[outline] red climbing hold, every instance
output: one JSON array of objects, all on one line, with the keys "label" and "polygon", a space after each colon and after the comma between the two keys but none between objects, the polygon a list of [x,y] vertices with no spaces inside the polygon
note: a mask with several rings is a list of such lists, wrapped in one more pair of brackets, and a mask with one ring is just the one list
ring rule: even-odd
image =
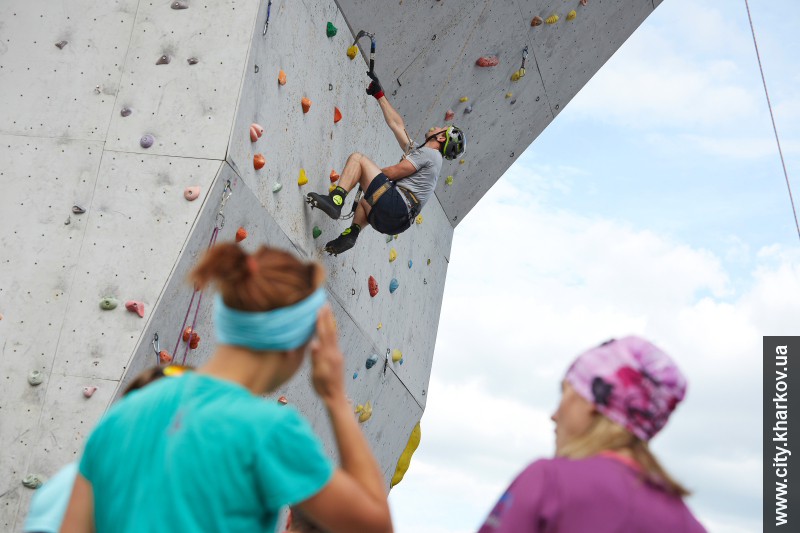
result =
[{"label": "red climbing hold", "polygon": [[536,27],[542,25],[544,21],[541,16],[537,16],[533,17],[530,24],[532,27]]},{"label": "red climbing hold", "polygon": [[182,335],[182,339],[184,342],[188,342],[192,333],[192,329],[191,327],[187,327],[184,331]]},{"label": "red climbing hold", "polygon": [[255,154],[253,160],[254,167],[257,171],[258,170],[264,167],[266,162],[264,156],[261,154]]},{"label": "red climbing hold", "polygon": [[338,123],[342,118],[342,114],[338,107],[334,107],[334,124]]},{"label": "red climbing hold", "polygon": [[283,405],[289,404],[288,403],[288,399],[284,396],[280,396],[278,400],[279,403]]},{"label": "red climbing hold", "polygon": [[242,241],[245,240],[248,235],[246,230],[242,227],[239,227],[235,235],[235,239],[237,243]]},{"label": "red climbing hold", "polygon": [[454,116],[454,111],[449,109],[446,113],[445,116],[445,121],[449,121],[453,120]]},{"label": "red climbing hold", "polygon": [[301,104],[303,111],[303,113],[308,113],[310,109],[312,103],[311,100],[304,96],[301,100]]},{"label": "red climbing hold", "polygon": [[140,301],[127,301],[125,304],[126,309],[131,312],[137,313],[140,317],[144,318],[144,303]]},{"label": "red climbing hold", "polygon": [[172,361],[172,357],[169,352],[165,351],[167,350],[163,350],[159,352],[159,359],[162,364],[167,364],[171,362]]},{"label": "red climbing hold", "polygon": [[376,279],[372,276],[370,276],[368,281],[368,285],[369,291],[371,297],[375,297],[378,294],[379,290],[378,285]]},{"label": "red climbing hold", "polygon": [[330,181],[333,183],[339,180],[340,176],[335,170],[332,170],[329,177],[330,177]]},{"label": "red climbing hold", "polygon": [[496,56],[483,56],[476,61],[476,65],[480,67],[491,67],[499,65],[499,58]]},{"label": "red climbing hold", "polygon": [[194,350],[198,347],[200,340],[200,336],[196,333],[193,332],[191,338],[189,342],[189,347]]}]

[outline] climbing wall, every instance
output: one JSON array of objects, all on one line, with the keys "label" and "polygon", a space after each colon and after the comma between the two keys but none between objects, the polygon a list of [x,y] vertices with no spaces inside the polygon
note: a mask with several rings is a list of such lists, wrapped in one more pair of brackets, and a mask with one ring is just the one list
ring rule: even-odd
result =
[{"label": "climbing wall", "polygon": [[[198,366],[210,356],[214,343],[209,294],[193,291],[185,276],[211,242],[239,237],[249,250],[268,243],[322,263],[328,272],[328,291],[346,358],[346,385],[388,482],[411,431],[424,410],[454,226],[656,5],[652,1],[622,0],[492,2],[488,0],[442,1],[407,0],[390,4],[353,0],[262,1],[244,0],[199,1],[78,0],[54,5],[44,1],[8,0],[0,3],[0,83],[5,96],[0,101],[0,216],[0,378],[0,531],[19,531],[34,487],[79,455],[86,435],[126,383],[143,369],[168,359]],[[407,121],[409,133],[421,140],[428,127],[442,125],[449,109],[470,138],[464,161],[445,162],[437,191],[411,229],[393,239],[366,229],[354,250],[335,258],[322,254],[319,249],[347,225],[308,208],[302,199],[307,192],[328,190],[331,172],[340,173],[349,152],[362,151],[383,167],[397,162],[401,153],[374,100],[364,94],[366,64],[362,58],[349,59],[345,53],[360,28],[377,33],[377,71],[390,98]],[[294,404],[311,420],[333,456],[335,444],[322,407],[311,392],[306,365],[296,378],[269,398]],[[200,337],[184,342],[187,326]],[[525,47],[527,51],[525,76],[519,72]]]}]

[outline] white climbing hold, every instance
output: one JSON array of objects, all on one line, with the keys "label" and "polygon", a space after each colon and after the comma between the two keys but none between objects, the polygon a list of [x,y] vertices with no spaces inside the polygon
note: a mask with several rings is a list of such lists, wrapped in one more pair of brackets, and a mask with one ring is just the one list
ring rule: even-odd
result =
[{"label": "white climbing hold", "polygon": [[272,189],[272,192],[275,193],[279,192],[282,188],[282,184],[280,183],[275,183],[275,184]]},{"label": "white climbing hold", "polygon": [[28,376],[28,381],[31,386],[38,386],[43,382],[44,376],[42,372],[38,370],[32,370]]},{"label": "white climbing hold", "polygon": [[32,489],[37,489],[41,487],[43,483],[42,479],[39,475],[33,474],[29,474],[22,480],[22,484],[26,487]]}]

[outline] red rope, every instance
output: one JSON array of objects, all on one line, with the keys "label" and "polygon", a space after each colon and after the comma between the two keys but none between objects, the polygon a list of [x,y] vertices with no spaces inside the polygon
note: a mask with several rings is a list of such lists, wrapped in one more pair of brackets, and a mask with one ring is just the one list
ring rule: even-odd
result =
[{"label": "red rope", "polygon": [[[204,291],[202,289],[200,292],[191,327],[192,334],[186,344],[181,364],[185,365],[186,358],[189,350],[192,335],[194,334],[200,307],[201,305]],[[219,231],[219,227],[215,227],[212,234],[208,247],[209,250],[216,242]],[[186,318],[180,334],[179,339],[180,340],[184,330]],[[187,308],[187,319],[189,312]],[[195,294],[197,291],[195,288]],[[194,294],[192,298],[194,298]]]}]

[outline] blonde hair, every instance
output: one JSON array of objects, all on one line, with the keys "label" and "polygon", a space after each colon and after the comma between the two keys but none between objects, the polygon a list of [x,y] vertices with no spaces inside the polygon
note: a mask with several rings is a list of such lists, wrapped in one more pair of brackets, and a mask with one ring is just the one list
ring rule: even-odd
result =
[{"label": "blonde hair", "polygon": [[642,479],[663,488],[672,494],[681,497],[689,496],[690,492],[673,478],[669,475],[649,449],[648,444],[634,435],[622,426],[616,423],[599,413],[595,413],[592,425],[586,433],[563,446],[556,455],[572,459],[581,459],[593,456],[603,451],[618,451],[626,449],[632,453],[633,459],[642,467]]}]

